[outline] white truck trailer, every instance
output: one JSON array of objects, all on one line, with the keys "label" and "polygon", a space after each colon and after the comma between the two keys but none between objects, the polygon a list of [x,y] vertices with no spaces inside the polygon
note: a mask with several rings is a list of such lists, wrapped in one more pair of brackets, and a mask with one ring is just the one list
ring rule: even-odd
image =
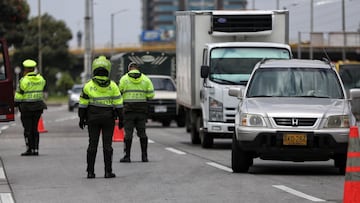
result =
[{"label": "white truck trailer", "polygon": [[176,60],[177,96],[178,111],[185,112],[186,116],[185,124],[187,132],[190,132],[191,142],[195,144],[200,144],[205,148],[212,147],[215,138],[231,138],[234,131],[234,125],[236,108],[239,101],[235,98],[228,95],[229,88],[244,87],[255,64],[264,58],[292,58],[291,47],[287,45],[289,36],[289,18],[288,11],[283,10],[269,11],[234,11],[176,11]]}]

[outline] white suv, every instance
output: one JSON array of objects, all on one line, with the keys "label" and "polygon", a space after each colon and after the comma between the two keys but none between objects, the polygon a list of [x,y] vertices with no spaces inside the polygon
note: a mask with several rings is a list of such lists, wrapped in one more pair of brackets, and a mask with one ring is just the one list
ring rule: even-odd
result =
[{"label": "white suv", "polygon": [[355,118],[351,111],[351,105],[340,78],[333,65],[326,61],[290,59],[291,60],[265,60],[256,64],[246,87],[242,89],[230,89],[229,95],[238,97],[240,101],[238,107],[235,120],[235,130],[232,145],[232,166],[233,172],[246,172],[253,163],[253,159],[258,157],[265,160],[301,161],[326,161],[334,158],[335,166],[340,169],[340,173],[344,173],[346,165],[346,158],[349,127],[356,124]]}]

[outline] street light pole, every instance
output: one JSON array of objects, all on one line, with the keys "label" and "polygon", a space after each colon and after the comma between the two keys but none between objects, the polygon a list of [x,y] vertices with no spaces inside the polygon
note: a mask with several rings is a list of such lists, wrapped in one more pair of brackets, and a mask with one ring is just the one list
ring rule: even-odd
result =
[{"label": "street light pole", "polygon": [[111,56],[113,55],[114,51],[114,16],[117,14],[127,11],[127,9],[123,9],[116,12],[112,13],[111,14],[111,43],[110,41],[111,45]]}]

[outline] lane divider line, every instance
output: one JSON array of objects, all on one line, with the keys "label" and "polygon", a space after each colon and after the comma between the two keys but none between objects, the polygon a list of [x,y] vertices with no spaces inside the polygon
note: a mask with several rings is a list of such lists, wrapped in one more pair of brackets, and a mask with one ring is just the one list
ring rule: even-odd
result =
[{"label": "lane divider line", "polygon": [[148,139],[148,143],[156,143],[152,140]]},{"label": "lane divider line", "polygon": [[11,194],[12,193],[0,193],[0,197],[1,203],[13,203],[15,202]]},{"label": "lane divider line", "polygon": [[289,193],[302,198],[315,202],[324,202],[327,200],[320,199],[306,194],[301,192],[288,187],[283,185],[273,185],[273,187],[274,187]]},{"label": "lane divider line", "polygon": [[214,162],[208,162],[205,164],[207,164],[214,167],[231,173],[234,171],[230,168],[225,166],[224,166]]},{"label": "lane divider line", "polygon": [[70,116],[72,117],[68,117],[57,119],[56,118],[55,122],[60,122],[69,120],[73,120],[78,118],[78,116]]},{"label": "lane divider line", "polygon": [[164,148],[167,150],[180,155],[185,155],[186,153],[182,151],[169,147],[166,147],[168,148]]},{"label": "lane divider line", "polygon": [[6,179],[6,178],[3,167],[0,167],[0,179]]}]

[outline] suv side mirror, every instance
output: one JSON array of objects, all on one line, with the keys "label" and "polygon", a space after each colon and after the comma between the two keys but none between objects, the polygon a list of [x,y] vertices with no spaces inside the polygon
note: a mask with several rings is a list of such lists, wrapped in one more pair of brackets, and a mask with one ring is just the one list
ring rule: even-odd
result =
[{"label": "suv side mirror", "polygon": [[202,65],[201,68],[201,78],[207,78],[209,74],[210,67],[206,65]]},{"label": "suv side mirror", "polygon": [[360,99],[360,89],[356,88],[354,89],[350,89],[349,93],[351,94],[349,94],[350,100],[359,99]]}]

